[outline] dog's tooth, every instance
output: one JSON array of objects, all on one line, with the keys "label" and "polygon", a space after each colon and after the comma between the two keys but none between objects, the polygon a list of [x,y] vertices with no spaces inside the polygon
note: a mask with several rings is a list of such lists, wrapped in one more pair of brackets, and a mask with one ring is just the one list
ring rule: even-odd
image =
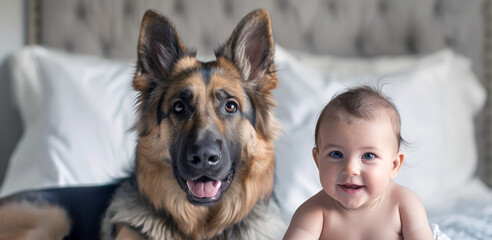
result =
[{"label": "dog's tooth", "polygon": [[221,187],[222,181],[216,180],[218,181],[216,181],[213,183],[214,187],[219,188]]},{"label": "dog's tooth", "polygon": [[194,185],[195,184],[191,181],[187,181],[187,183],[188,189],[192,189]]}]

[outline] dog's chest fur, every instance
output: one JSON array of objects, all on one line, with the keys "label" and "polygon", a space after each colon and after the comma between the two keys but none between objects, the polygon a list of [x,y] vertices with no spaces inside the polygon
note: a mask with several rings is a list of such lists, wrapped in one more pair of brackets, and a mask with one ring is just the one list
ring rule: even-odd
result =
[{"label": "dog's chest fur", "polygon": [[[114,196],[114,200],[109,207],[103,219],[102,230],[102,240],[115,239],[114,232],[116,224],[123,224],[130,227],[141,234],[143,238],[155,240],[160,239],[167,239],[186,240],[190,239],[180,232],[178,227],[169,214],[162,211],[157,211],[139,194],[137,185],[133,179],[125,181],[117,191]],[[216,235],[212,239],[216,240],[237,239],[280,239],[286,228],[285,222],[282,218],[282,212],[273,198],[268,201],[259,201],[249,214],[240,222],[226,229],[220,234]]]}]

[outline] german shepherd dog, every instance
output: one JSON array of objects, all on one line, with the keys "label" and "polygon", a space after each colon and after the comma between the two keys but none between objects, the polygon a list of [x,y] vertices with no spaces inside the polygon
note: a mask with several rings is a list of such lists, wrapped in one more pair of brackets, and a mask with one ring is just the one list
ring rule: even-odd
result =
[{"label": "german shepherd dog", "polygon": [[216,62],[201,62],[184,46],[171,21],[157,12],[150,10],[144,15],[139,38],[137,67],[133,82],[134,89],[139,90],[137,130],[139,136],[136,153],[136,177],[125,182],[116,192],[103,220],[103,239],[123,239],[139,237],[143,239],[280,239],[283,232],[282,213],[272,197],[274,178],[274,154],[273,141],[279,128],[273,114],[274,100],[271,92],[277,85],[277,78],[274,69],[274,44],[268,12],[260,9],[252,12],[242,19],[227,42],[215,52]]},{"label": "german shepherd dog", "polygon": [[138,92],[138,119],[134,129],[138,132],[135,168],[133,176],[115,185],[110,185],[100,188],[72,188],[44,190],[19,194],[0,201],[0,233],[0,239],[26,239],[32,232],[39,232],[38,239],[59,239],[68,233],[70,239],[93,239],[99,236],[88,237],[96,228],[86,227],[98,223],[93,219],[102,219],[101,234],[102,239],[280,239],[285,228],[280,210],[272,195],[274,180],[274,148],[272,144],[280,127],[273,115],[274,100],[271,92],[277,85],[277,79],[274,69],[274,44],[268,11],[260,9],[250,13],[242,19],[226,43],[215,51],[216,60],[211,62],[200,62],[183,44],[171,21],[156,11],[148,10],[143,17],[138,44],[138,60],[133,85]]}]

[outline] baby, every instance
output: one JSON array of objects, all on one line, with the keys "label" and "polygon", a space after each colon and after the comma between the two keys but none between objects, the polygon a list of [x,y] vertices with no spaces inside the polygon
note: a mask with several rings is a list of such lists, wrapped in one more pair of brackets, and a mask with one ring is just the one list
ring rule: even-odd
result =
[{"label": "baby", "polygon": [[313,157],[319,172],[320,181],[323,189],[300,206],[295,213],[283,240],[294,239],[302,240],[313,239],[375,239],[379,240],[394,239],[433,239],[433,235],[422,203],[411,191],[393,182],[392,179],[396,177],[404,160],[404,153],[398,149],[404,141],[400,134],[400,116],[394,105],[378,91],[368,87],[357,87],[349,90],[333,98],[325,107],[321,113],[315,129],[315,146],[312,151]]}]

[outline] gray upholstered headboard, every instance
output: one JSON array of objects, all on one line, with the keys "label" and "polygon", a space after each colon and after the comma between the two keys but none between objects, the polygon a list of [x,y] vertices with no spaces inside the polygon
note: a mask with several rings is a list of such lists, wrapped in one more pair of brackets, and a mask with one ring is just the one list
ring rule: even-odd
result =
[{"label": "gray upholstered headboard", "polygon": [[[150,8],[158,9],[174,21],[183,40],[190,46],[195,46],[199,53],[209,54],[221,42],[225,41],[238,21],[251,10],[257,8],[266,8],[270,12],[276,41],[284,47],[345,56],[371,56],[387,54],[411,54],[434,51],[449,46],[478,63],[483,61],[483,16],[479,14],[482,7],[482,0],[461,1],[457,0],[326,0],[209,0],[205,1],[183,0],[142,0],[83,1],[41,0],[40,5],[41,13],[40,17],[41,31],[39,37],[40,43],[71,51],[91,53],[108,57],[127,58],[136,56],[136,44],[140,28],[140,22],[144,12]],[[474,64],[478,74],[482,75],[482,64]]]},{"label": "gray upholstered headboard", "polygon": [[[206,0],[145,0],[141,1],[123,0],[100,1],[96,0],[77,1],[53,0],[29,0],[29,4],[31,15],[29,32],[31,42],[76,52],[88,53],[111,58],[136,58],[136,46],[142,14],[149,8],[157,9],[173,20],[184,42],[189,46],[193,46],[198,50],[198,54],[209,55],[217,45],[227,39],[233,28],[244,15],[255,8],[266,8],[271,14],[275,40],[284,47],[309,51],[315,53],[331,54],[343,56],[365,56],[413,54],[428,53],[447,47],[453,48],[459,53],[471,59],[476,73],[486,86],[490,85],[490,75],[486,71],[484,59],[490,55],[485,52],[488,48],[485,31],[484,17],[489,17],[489,3],[483,0],[305,0]],[[489,121],[489,114],[482,114],[479,120],[480,130],[480,155],[483,160],[481,169],[489,168],[486,172],[492,173],[492,162],[490,128],[483,123]],[[486,109],[491,109],[489,103]],[[492,184],[492,178],[487,181]]]}]

